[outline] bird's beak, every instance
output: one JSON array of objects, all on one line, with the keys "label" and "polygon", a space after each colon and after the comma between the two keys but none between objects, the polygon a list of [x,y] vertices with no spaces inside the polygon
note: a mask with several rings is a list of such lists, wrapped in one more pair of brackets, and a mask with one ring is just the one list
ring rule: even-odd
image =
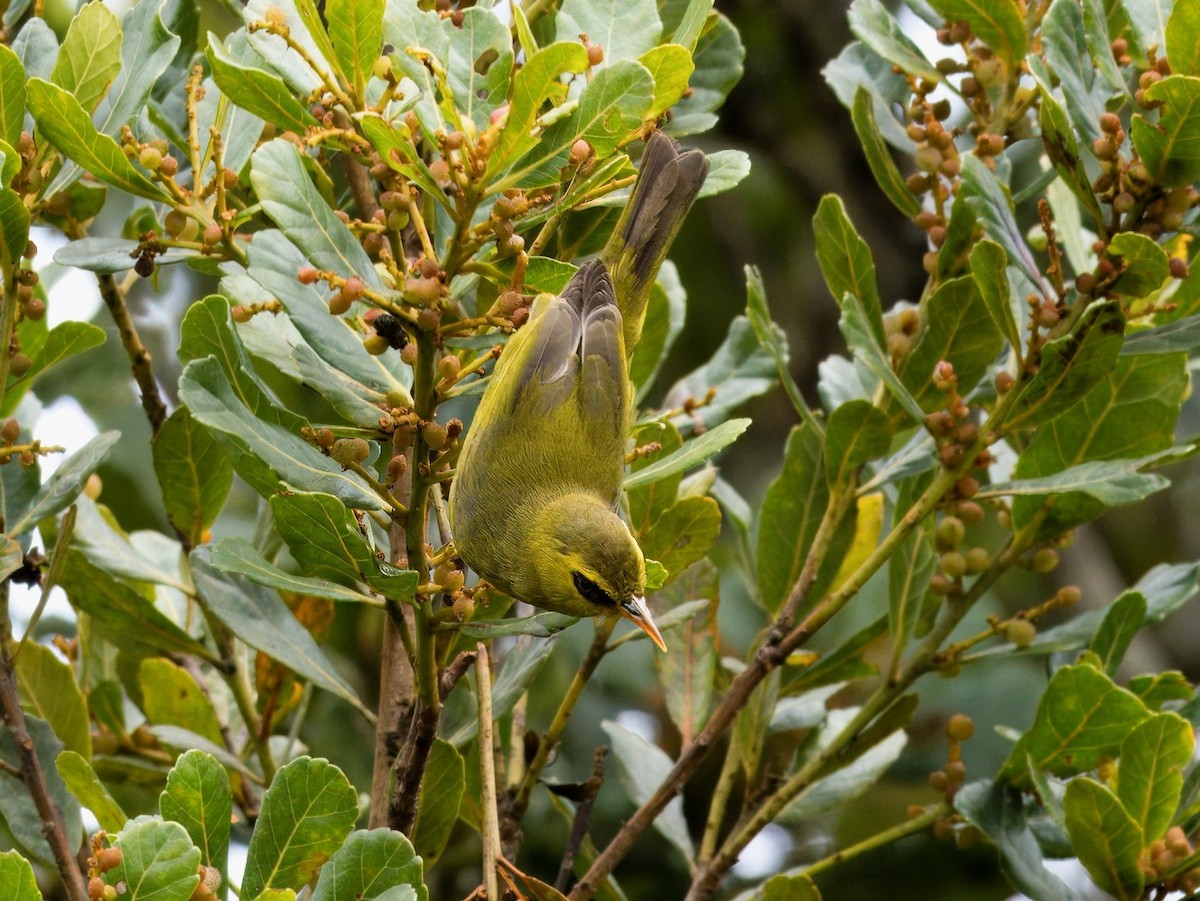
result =
[{"label": "bird's beak", "polygon": [[663,638],[653,620],[644,597],[636,595],[631,598],[619,604],[618,609],[621,615],[630,620],[646,633],[649,637],[662,652],[667,653],[667,647]]}]

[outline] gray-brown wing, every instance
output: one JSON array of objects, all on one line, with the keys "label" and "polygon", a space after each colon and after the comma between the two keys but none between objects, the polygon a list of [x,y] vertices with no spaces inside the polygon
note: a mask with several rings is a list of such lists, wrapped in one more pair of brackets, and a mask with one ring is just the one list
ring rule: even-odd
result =
[{"label": "gray-brown wing", "polygon": [[525,339],[533,342],[519,379],[520,386],[514,396],[514,403],[530,403],[530,413],[546,413],[569,400],[576,387],[579,371],[579,347],[582,335],[582,321],[578,311],[560,296],[552,300],[544,310],[525,327],[533,332]]}]

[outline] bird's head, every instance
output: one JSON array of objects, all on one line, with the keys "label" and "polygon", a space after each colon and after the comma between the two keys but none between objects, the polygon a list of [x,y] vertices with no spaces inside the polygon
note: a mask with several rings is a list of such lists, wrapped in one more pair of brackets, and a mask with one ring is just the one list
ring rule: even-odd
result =
[{"label": "bird's head", "polygon": [[540,518],[540,534],[543,539],[535,563],[546,605],[569,612],[598,616],[620,615],[640,627],[664,653],[667,647],[653,620],[644,597],[646,577],[643,554],[625,523],[595,497],[572,493],[549,505]]}]

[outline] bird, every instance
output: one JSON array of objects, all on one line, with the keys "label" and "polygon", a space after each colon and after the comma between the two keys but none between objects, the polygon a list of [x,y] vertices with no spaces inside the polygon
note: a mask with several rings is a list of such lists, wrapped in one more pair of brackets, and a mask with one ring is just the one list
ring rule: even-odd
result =
[{"label": "bird", "polygon": [[634,192],[614,231],[614,238],[597,259],[582,264],[559,295],[541,294],[532,303],[527,323],[513,334],[502,353],[462,445],[450,492],[449,513],[456,552],[480,577],[507,594],[537,607],[577,617],[624,617],[643,630],[662,652],[667,649],[645,599],[646,571],[644,555],[620,512],[627,440],[634,415],[628,369],[631,342],[636,343],[654,277],[681,222],[703,183],[708,163],[700,151],[681,153],[673,140],[656,132],[648,144]]}]

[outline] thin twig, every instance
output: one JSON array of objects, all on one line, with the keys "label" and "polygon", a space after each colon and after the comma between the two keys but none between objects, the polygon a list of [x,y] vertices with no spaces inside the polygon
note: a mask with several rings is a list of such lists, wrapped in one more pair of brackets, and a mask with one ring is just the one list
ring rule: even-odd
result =
[{"label": "thin twig", "polygon": [[597,795],[603,782],[604,760],[608,750],[608,746],[602,745],[597,748],[593,758],[593,774],[583,786],[583,797],[577,805],[571,831],[554,887],[561,893],[565,889],[576,857],[586,835],[591,812]]},{"label": "thin twig", "polygon": [[951,806],[943,802],[914,818],[903,822],[813,863],[801,871],[808,876],[814,876],[877,848],[922,831],[941,819],[952,813]]},{"label": "thin twig", "polygon": [[439,690],[443,699],[447,697],[454,686],[476,660],[476,651],[466,650],[459,653],[455,658],[443,671],[440,678]]},{"label": "thin twig", "polygon": [[476,670],[479,732],[479,750],[483,820],[481,832],[483,843],[483,874],[488,901],[501,901],[497,865],[500,855],[500,834],[497,804],[497,792],[493,745],[493,730],[490,662],[487,647],[484,642],[476,642]]},{"label": "thin twig", "polygon": [[[101,296],[118,330],[121,342],[129,358],[134,377],[141,393],[141,403],[151,427],[152,434],[156,436],[167,416],[167,410],[153,373],[151,355],[142,341],[126,304],[125,295],[111,273],[98,273],[97,278]],[[73,238],[84,237],[80,234],[72,234]]]},{"label": "thin twig", "polygon": [[76,845],[67,834],[63,816],[50,794],[45,774],[22,710],[12,662],[8,651],[11,640],[11,627],[8,604],[8,581],[0,584],[0,707],[19,761],[19,776],[34,803],[42,824],[42,833],[49,845],[70,901],[86,901],[87,896],[82,873],[75,858]]}]

